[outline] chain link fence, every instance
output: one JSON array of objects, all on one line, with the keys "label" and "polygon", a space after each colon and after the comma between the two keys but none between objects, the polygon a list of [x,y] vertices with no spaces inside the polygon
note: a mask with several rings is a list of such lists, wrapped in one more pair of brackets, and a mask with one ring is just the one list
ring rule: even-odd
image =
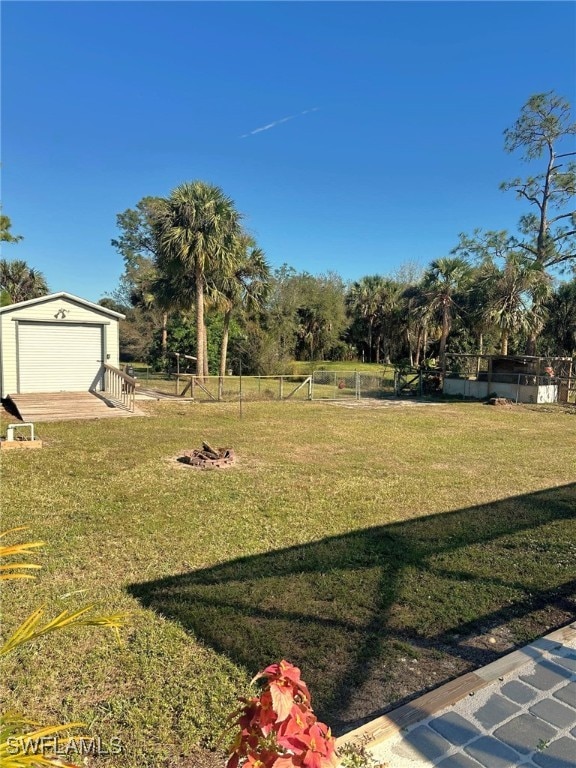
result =
[{"label": "chain link fence", "polygon": [[193,399],[200,402],[228,402],[266,400],[313,400],[317,401],[350,399],[381,398],[395,394],[394,370],[378,375],[353,371],[336,371],[318,370],[309,375],[300,375],[200,377],[186,373],[169,375],[143,370],[136,372],[138,390],[144,394]]},{"label": "chain link fence", "polygon": [[349,399],[378,398],[394,395],[394,377],[393,373],[377,375],[352,371],[339,371],[317,370],[312,375],[312,400],[334,400]]},{"label": "chain link fence", "polygon": [[266,400],[311,400],[311,376],[297,375],[255,376],[212,376],[200,377],[193,374],[166,375],[160,374],[149,374],[138,379],[140,393],[154,395],[163,395],[168,397],[189,398],[199,402],[228,402]]}]

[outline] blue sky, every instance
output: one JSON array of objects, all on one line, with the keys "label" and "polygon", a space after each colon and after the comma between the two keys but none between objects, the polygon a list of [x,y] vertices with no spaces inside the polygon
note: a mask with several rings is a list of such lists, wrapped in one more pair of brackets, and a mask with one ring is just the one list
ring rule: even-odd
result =
[{"label": "blue sky", "polygon": [[529,95],[553,89],[574,103],[576,5],[566,2],[208,2],[2,2],[2,6],[2,205],[23,242],[3,247],[4,258],[21,258],[44,273],[52,291],[65,290],[95,301],[115,288],[124,264],[109,242],[116,234],[116,215],[147,195],[165,196],[181,182],[201,179],[220,186],[234,201],[273,266],[285,264],[314,273],[336,270],[348,281],[373,273],[389,274],[406,261],[425,263],[449,253],[459,234],[476,228],[513,229],[525,206],[497,188],[501,181],[531,169],[503,150],[503,130],[512,124]]}]

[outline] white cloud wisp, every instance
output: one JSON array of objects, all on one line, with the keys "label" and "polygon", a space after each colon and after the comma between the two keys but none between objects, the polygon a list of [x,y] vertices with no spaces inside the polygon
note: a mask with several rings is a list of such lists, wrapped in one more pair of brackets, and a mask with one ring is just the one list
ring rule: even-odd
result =
[{"label": "white cloud wisp", "polygon": [[260,127],[239,137],[242,138],[246,138],[252,135],[258,134],[258,133],[269,130],[281,124],[294,119],[297,117],[313,112],[317,111],[321,108],[317,107],[305,110],[295,115],[288,116],[277,120],[264,126]]}]

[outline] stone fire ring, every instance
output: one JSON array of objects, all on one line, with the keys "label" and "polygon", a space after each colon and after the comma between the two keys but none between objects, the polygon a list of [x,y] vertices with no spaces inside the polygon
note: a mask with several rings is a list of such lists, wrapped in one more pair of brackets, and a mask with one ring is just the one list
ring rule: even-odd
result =
[{"label": "stone fire ring", "polygon": [[236,458],[233,449],[222,448],[214,449],[206,444],[204,444],[202,449],[189,451],[184,452],[177,460],[184,464],[201,469],[219,469],[231,467],[235,464]]}]

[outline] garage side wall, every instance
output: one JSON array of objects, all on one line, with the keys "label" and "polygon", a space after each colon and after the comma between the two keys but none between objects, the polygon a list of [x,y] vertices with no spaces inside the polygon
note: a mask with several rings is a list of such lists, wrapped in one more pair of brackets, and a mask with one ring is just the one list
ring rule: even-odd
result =
[{"label": "garage side wall", "polygon": [[105,345],[108,356],[107,363],[118,368],[120,367],[119,356],[119,322],[113,318],[108,318],[109,324],[104,326]]},{"label": "garage side wall", "polygon": [[3,398],[18,391],[18,376],[17,321],[43,321],[53,323],[94,323],[103,325],[106,352],[109,356],[106,362],[119,368],[119,328],[117,319],[65,298],[57,298],[52,300],[22,307],[15,306],[13,312],[6,308],[0,316],[0,363],[2,368],[1,385]]},{"label": "garage side wall", "polygon": [[0,327],[1,331],[0,342],[0,364],[2,368],[2,398],[6,397],[11,391],[16,392],[17,373],[16,364],[16,324],[10,320],[10,313],[0,315]]}]

